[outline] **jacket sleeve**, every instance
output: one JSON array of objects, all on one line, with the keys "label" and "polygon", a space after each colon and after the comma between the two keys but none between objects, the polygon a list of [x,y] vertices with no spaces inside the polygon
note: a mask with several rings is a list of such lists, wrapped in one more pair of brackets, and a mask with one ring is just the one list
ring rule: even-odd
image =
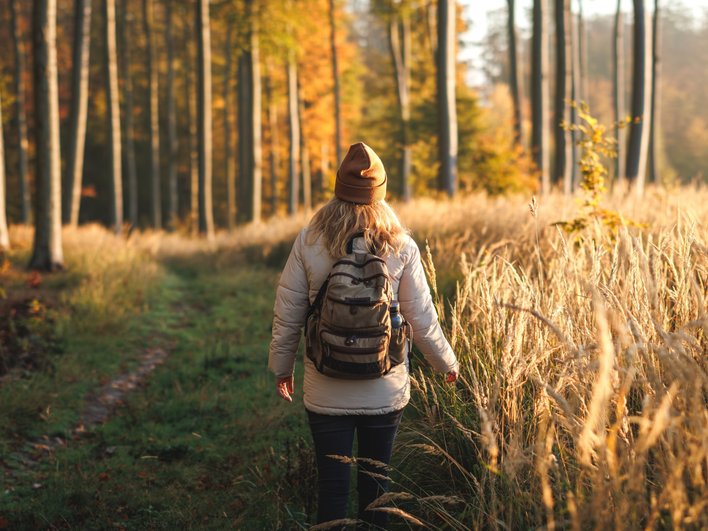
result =
[{"label": "jacket sleeve", "polygon": [[306,273],[302,259],[303,230],[296,239],[279,281],[276,293],[268,366],[275,375],[280,378],[292,375],[301,333],[309,305],[309,287]]},{"label": "jacket sleeve", "polygon": [[398,294],[402,316],[410,322],[413,329],[413,340],[430,364],[438,371],[445,372],[458,369],[458,363],[455,355],[440,326],[420,257],[420,252],[415,242],[411,238],[410,243],[411,251],[403,270],[399,285]]}]

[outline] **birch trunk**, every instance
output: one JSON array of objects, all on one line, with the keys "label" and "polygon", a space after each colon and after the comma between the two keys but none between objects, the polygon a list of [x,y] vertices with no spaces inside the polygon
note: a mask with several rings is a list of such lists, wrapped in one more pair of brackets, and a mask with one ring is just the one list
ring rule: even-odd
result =
[{"label": "birch trunk", "polygon": [[37,155],[36,160],[36,172],[35,230],[32,256],[29,263],[29,268],[49,271],[63,269],[63,261],[61,211],[61,192],[58,83],[56,47],[56,0],[34,0],[33,7],[34,26],[33,30],[34,44],[34,88],[36,116],[35,137]]}]

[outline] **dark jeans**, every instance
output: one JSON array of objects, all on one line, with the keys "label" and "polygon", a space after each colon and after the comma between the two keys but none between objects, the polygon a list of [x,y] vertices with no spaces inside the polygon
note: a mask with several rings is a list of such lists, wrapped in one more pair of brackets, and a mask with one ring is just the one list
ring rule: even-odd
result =
[{"label": "dark jeans", "polygon": [[[391,457],[394,438],[403,413],[402,409],[391,413],[380,415],[350,415],[336,416],[319,414],[307,411],[315,448],[318,470],[318,485],[319,497],[317,518],[319,523],[346,518],[349,494],[350,472],[350,464],[326,456],[333,455],[351,457],[355,430],[357,435],[358,447],[358,458],[367,458],[388,464]],[[384,528],[387,522],[387,514],[381,511],[365,511],[367,506],[386,491],[388,482],[381,478],[370,475],[365,472],[384,475],[388,475],[387,471],[381,467],[358,460],[357,488],[359,499],[359,509],[358,518],[369,524]]]}]

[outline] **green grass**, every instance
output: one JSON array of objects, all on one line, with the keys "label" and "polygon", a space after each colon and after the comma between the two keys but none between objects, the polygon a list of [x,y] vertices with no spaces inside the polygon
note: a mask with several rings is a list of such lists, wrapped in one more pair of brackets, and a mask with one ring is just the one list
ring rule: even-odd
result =
[{"label": "green grass", "polygon": [[[274,269],[233,265],[219,268],[197,260],[173,260],[161,266],[150,294],[141,293],[139,301],[124,297],[116,319],[107,317],[72,325],[72,318],[60,321],[66,350],[55,362],[56,372],[35,372],[6,383],[0,391],[3,415],[0,427],[4,463],[15,470],[16,478],[4,477],[0,497],[0,515],[15,528],[97,528],[156,529],[237,527],[243,529],[296,528],[310,520],[313,507],[314,465],[300,392],[291,406],[279,400],[272,390],[272,377],[266,368],[274,290],[279,271]],[[145,386],[133,393],[109,420],[29,467],[14,461],[20,442],[46,435],[67,437],[78,419],[86,393],[117,374],[130,369],[145,349],[159,347],[169,351],[168,360],[151,374]],[[64,301],[66,311],[77,306],[70,297]]]}]

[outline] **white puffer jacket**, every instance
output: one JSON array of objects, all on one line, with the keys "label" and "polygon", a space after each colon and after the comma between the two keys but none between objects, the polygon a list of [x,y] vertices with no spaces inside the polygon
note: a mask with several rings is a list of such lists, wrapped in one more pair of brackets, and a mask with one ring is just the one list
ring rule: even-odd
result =
[{"label": "white puffer jacket", "polygon": [[[335,260],[331,257],[319,238],[308,246],[307,227],[298,234],[280,279],[276,294],[269,358],[269,367],[277,377],[287,377],[293,374],[296,354],[309,305],[313,302],[319,289],[325,280]],[[328,377],[318,372],[313,363],[305,356],[304,402],[307,409],[317,413],[330,415],[383,414],[403,408],[410,399],[410,381],[407,363],[396,366],[387,374],[380,378],[369,380],[348,380]],[[422,265],[419,250],[412,238],[406,236],[406,242],[399,255],[385,257],[392,280],[393,291],[400,303],[401,313],[412,325],[415,344],[434,368],[442,373],[457,369],[457,360],[440,327]],[[360,249],[365,245],[362,237],[354,241],[355,248]]]}]

